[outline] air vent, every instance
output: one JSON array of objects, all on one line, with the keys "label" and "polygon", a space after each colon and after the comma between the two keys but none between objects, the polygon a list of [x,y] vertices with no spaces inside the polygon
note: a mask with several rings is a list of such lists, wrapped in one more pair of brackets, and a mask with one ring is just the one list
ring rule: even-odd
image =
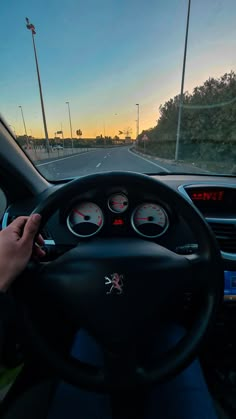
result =
[{"label": "air vent", "polygon": [[215,235],[220,247],[221,251],[229,253],[235,253],[236,255],[236,224],[233,223],[215,222],[207,220],[209,224]]}]

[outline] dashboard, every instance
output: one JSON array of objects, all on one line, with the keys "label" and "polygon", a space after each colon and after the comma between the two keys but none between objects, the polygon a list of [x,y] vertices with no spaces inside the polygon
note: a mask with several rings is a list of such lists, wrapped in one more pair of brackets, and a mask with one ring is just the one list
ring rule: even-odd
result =
[{"label": "dashboard", "polygon": [[[47,252],[46,260],[51,260],[59,256],[82,241],[89,240],[94,240],[98,237],[140,237],[140,239],[151,240],[180,254],[189,254],[195,252],[197,248],[195,237],[183,218],[175,212],[175,208],[171,208],[156,195],[151,195],[145,191],[140,190],[138,186],[133,190],[128,189],[125,184],[114,188],[104,186],[103,190],[97,190],[96,187],[79,196],[74,196],[70,202],[62,202],[60,207],[50,219],[44,229],[43,235]],[[153,176],[177,191],[194,205],[195,205],[205,218],[215,235],[220,247],[225,270],[224,302],[230,304],[236,304],[236,179],[228,177],[186,175],[165,175],[163,176]],[[28,215],[38,203],[44,197],[63,185],[59,184],[54,186],[40,196],[12,204],[7,210],[2,221],[2,228],[6,227],[14,218],[20,215]]]}]

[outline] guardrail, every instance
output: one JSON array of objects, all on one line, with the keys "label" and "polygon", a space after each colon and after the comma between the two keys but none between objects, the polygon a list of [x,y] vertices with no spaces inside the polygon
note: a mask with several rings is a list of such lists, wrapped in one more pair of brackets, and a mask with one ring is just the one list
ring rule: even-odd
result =
[{"label": "guardrail", "polygon": [[32,161],[37,161],[49,159],[54,159],[75,154],[78,154],[90,151],[95,150],[95,148],[89,148],[83,147],[85,148],[73,148],[75,149],[69,148],[60,149],[56,150],[50,149],[49,152],[44,148],[26,149],[25,151]]}]

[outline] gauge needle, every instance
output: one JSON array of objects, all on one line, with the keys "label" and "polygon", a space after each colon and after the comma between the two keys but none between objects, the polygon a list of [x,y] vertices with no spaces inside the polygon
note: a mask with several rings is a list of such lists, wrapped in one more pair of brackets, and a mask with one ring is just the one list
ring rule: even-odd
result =
[{"label": "gauge needle", "polygon": [[148,220],[148,217],[144,217],[146,218],[135,218],[138,220]]},{"label": "gauge needle", "polygon": [[84,214],[82,214],[79,210],[75,209],[73,209],[73,212],[77,213],[79,215],[84,218]]}]

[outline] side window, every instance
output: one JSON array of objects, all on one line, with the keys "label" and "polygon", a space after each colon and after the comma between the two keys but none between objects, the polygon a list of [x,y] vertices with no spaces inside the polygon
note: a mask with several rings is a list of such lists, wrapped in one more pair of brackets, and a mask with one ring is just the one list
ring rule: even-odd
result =
[{"label": "side window", "polygon": [[2,220],[2,218],[7,206],[7,201],[6,196],[2,189],[0,187],[0,220]]}]

